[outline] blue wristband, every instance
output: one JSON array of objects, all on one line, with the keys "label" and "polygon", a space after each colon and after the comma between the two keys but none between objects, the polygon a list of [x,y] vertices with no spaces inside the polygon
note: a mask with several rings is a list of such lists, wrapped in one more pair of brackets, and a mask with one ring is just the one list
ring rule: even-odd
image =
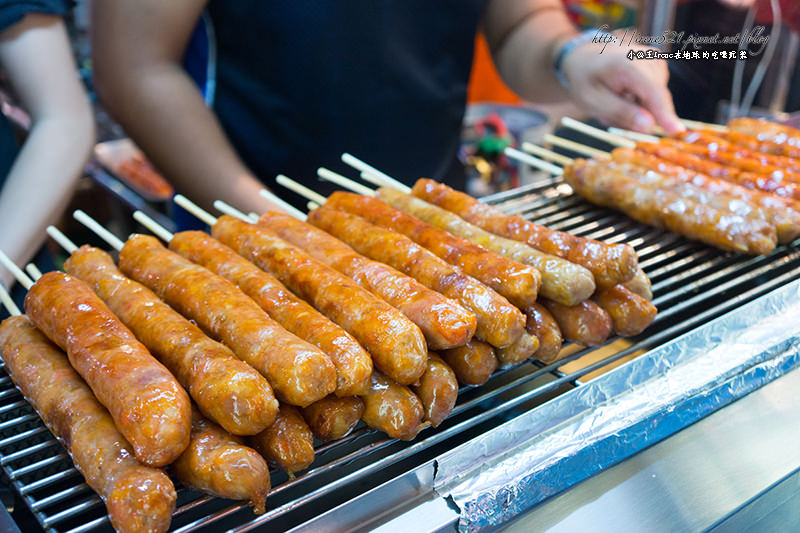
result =
[{"label": "blue wristband", "polygon": [[598,36],[611,35],[603,30],[593,29],[588,29],[571,38],[561,47],[553,62],[553,70],[560,84],[565,88],[569,88],[569,83],[563,71],[563,63],[567,55],[573,50],[579,46],[586,43],[591,42]]}]

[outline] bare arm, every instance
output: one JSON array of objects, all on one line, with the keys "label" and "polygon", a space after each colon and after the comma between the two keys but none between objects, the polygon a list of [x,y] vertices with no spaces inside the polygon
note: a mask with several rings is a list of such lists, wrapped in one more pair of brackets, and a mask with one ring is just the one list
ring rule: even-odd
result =
[{"label": "bare arm", "polygon": [[93,34],[92,46],[96,88],[105,106],[177,189],[207,208],[218,198],[247,212],[252,211],[259,213],[273,206],[259,197],[258,192],[263,186],[242,162],[227,139],[214,113],[207,108],[200,93],[180,64],[187,43],[205,5],[205,0],[116,0],[92,2]]},{"label": "bare arm", "polygon": [[[65,29],[59,17],[40,14],[30,14],[0,35],[0,59],[24,106],[32,118],[32,127],[0,193],[0,248],[19,265],[29,261],[46,237],[45,228],[59,217],[68,202],[94,143],[94,128],[91,110],[84,90],[79,81]],[[3,268],[0,281],[9,286],[11,278]]]},{"label": "bare arm", "polygon": [[623,127],[648,132],[657,124],[671,133],[683,129],[677,118],[667,86],[668,73],[666,63],[660,60],[628,60],[625,56],[629,49],[625,46],[607,46],[601,55],[602,43],[586,43],[572,50],[564,59],[563,70],[570,86],[566,90],[558,83],[552,68],[555,57],[560,47],[579,32],[566,15],[560,0],[490,0],[484,15],[484,30],[500,74],[513,90],[530,101],[547,102],[572,99],[586,111],[601,120]]}]

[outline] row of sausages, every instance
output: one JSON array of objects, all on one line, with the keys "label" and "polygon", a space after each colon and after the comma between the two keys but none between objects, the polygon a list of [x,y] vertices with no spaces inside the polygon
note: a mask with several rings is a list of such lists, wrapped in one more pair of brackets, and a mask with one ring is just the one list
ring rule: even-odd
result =
[{"label": "row of sausages", "polygon": [[732,120],[727,131],[698,130],[685,132],[674,138],[664,138],[656,142],[638,142],[635,149],[621,148],[612,151],[609,157],[599,157],[589,161],[579,160],[565,168],[564,177],[577,193],[595,203],[619,209],[639,221],[665,228],[722,249],[751,254],[768,254],[779,244],[789,243],[800,235],[800,164],[793,154],[792,139],[800,139],[800,131],[754,119]]},{"label": "row of sausages", "polygon": [[[332,439],[345,435],[360,419],[393,437],[411,439],[423,427],[440,423],[456,403],[457,380],[465,384],[483,384],[499,364],[517,363],[537,353],[541,360],[555,360],[566,324],[581,330],[589,295],[606,308],[630,308],[628,298],[613,300],[623,287],[637,277],[635,258],[626,248],[573,238],[562,245],[560,256],[525,251],[536,259],[520,263],[456,238],[417,218],[389,207],[390,203],[422,206],[385,190],[364,219],[360,197],[344,196],[311,214],[313,227],[271,212],[254,225],[224,216],[212,227],[213,237],[199,231],[175,234],[166,250],[154,237],[133,236],[120,251],[119,270],[104,251],[84,246],[75,251],[64,266],[68,274],[47,273],[31,288],[25,304],[28,317],[3,322],[0,347],[13,379],[70,453],[89,483],[106,501],[114,527],[134,531],[145,522],[163,524],[175,500],[158,467],[169,464],[185,484],[223,496],[249,500],[262,511],[270,476],[262,458],[291,473],[308,467],[313,460],[313,437]],[[60,387],[37,387],[26,371],[36,353],[49,354],[59,365],[38,360],[40,384],[67,373],[84,402],[57,403]],[[592,271],[562,259],[583,246],[582,260]],[[603,272],[610,280],[595,291],[594,272]],[[537,301],[539,289],[549,285],[553,300]],[[8,362],[18,353],[27,354],[27,362],[18,366]],[[149,478],[148,484],[128,479],[127,470]],[[147,495],[136,493],[149,484],[159,489]],[[100,417],[89,432],[81,421]],[[405,237],[380,225],[401,226]],[[248,475],[229,475],[245,464]],[[525,309],[526,317],[508,299]],[[441,357],[427,351],[435,346]]]}]

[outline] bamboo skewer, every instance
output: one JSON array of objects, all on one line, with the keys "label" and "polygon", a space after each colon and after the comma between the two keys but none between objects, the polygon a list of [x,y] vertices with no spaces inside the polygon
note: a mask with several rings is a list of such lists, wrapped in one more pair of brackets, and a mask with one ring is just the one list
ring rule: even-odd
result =
[{"label": "bamboo skewer", "polygon": [[573,163],[574,159],[555,152],[529,142],[524,142],[522,145],[522,150],[531,154],[564,166]]},{"label": "bamboo skewer", "polygon": [[359,194],[366,196],[374,196],[374,190],[353,181],[337,173],[323,167],[319,167],[317,171],[318,176],[322,179],[347,188]]},{"label": "bamboo skewer", "polygon": [[[305,214],[267,189],[263,189],[258,192],[263,197],[293,216],[300,218],[304,221]],[[279,184],[287,176],[282,175],[278,175],[276,178]]]},{"label": "bamboo skewer", "polygon": [[5,268],[9,270],[16,280],[26,289],[30,289],[34,283],[29,276],[12,261],[4,252],[0,251],[0,262]]},{"label": "bamboo skewer", "polygon": [[138,210],[133,213],[134,219],[145,227],[155,235],[166,242],[170,242],[172,240],[173,234],[163,227],[150,217],[144,213]]},{"label": "bamboo skewer", "polygon": [[320,202],[324,202],[325,198],[320,194],[282,174],[276,177],[277,183],[313,201]]},{"label": "bamboo skewer", "polygon": [[629,139],[612,134],[606,131],[589,125],[569,117],[562,117],[561,124],[566,127],[585,134],[616,146],[632,148],[635,147],[635,143]]},{"label": "bamboo skewer", "polygon": [[11,316],[17,316],[21,315],[21,311],[17,306],[6,289],[0,284],[0,301]]},{"label": "bamboo skewer", "polygon": [[659,142],[659,137],[651,135],[644,134],[637,132],[613,127],[609,127],[608,130],[611,134],[626,138],[636,142],[646,142],[655,143]]},{"label": "bamboo skewer", "polygon": [[124,245],[123,241],[114,235],[96,221],[81,210],[77,210],[73,212],[73,217],[79,222],[95,233],[103,240],[115,249],[119,251]]},{"label": "bamboo skewer", "polygon": [[220,200],[216,200],[213,205],[215,209],[216,209],[224,214],[232,216],[238,218],[244,222],[253,223],[257,222],[258,217],[256,215],[255,220],[249,215]]},{"label": "bamboo skewer", "polygon": [[550,134],[545,135],[543,140],[553,146],[564,148],[585,157],[604,157],[606,153],[601,150],[567,139],[566,139]]},{"label": "bamboo skewer", "polygon": [[38,279],[42,277],[42,273],[35,264],[31,263],[26,265],[25,270],[34,281],[38,281]]},{"label": "bamboo skewer", "polygon": [[363,173],[364,173],[374,176],[378,179],[384,181],[380,185],[390,186],[394,187],[403,192],[410,193],[411,189],[407,186],[383,172],[348,153],[342,153],[341,160],[346,164],[347,164]]},{"label": "bamboo skewer", "polygon": [[503,151],[508,157],[524,163],[555,176],[560,176],[563,172],[561,168],[548,162],[521,151],[508,147]]},{"label": "bamboo skewer", "polygon": [[67,253],[71,254],[79,248],[74,243],[59,230],[55,227],[51,225],[46,228],[47,234],[63,248]]},{"label": "bamboo skewer", "polygon": [[209,226],[213,226],[216,221],[216,218],[212,216],[181,194],[176,194],[173,199],[175,203],[196,217]]},{"label": "bamboo skewer", "polygon": [[688,128],[693,129],[711,129],[717,131],[725,132],[729,129],[723,125],[698,121],[687,119],[680,119],[681,123]]}]

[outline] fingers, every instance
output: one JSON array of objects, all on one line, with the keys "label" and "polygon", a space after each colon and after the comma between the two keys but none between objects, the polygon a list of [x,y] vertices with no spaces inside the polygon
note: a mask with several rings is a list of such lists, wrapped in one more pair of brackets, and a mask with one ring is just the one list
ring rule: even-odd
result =
[{"label": "fingers", "polygon": [[591,92],[583,96],[594,115],[603,122],[625,129],[646,133],[651,133],[656,123],[652,114],[637,104],[618,95],[614,91],[602,84],[597,84]]},{"label": "fingers", "polygon": [[[660,126],[669,134],[675,134],[685,129],[675,113],[672,97],[666,86],[666,76],[656,72],[652,68],[645,72],[630,64],[628,68],[627,76],[622,76],[622,82],[626,82],[623,91],[635,95],[641,105],[656,122]],[[651,131],[638,130],[647,133]]]}]

